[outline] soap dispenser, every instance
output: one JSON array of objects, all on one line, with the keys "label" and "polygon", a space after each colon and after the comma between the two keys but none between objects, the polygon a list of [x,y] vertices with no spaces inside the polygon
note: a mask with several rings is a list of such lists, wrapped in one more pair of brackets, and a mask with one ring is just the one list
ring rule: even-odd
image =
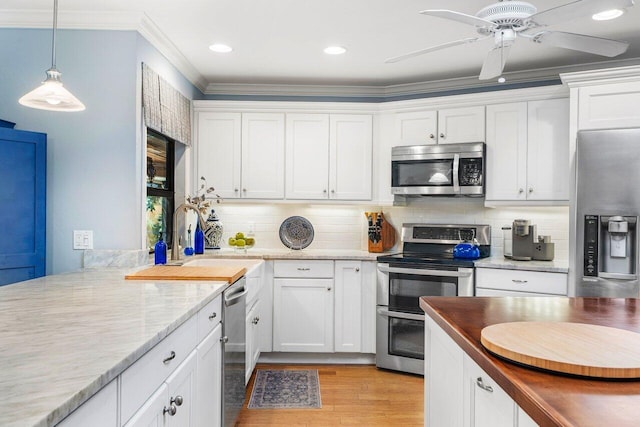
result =
[{"label": "soap dispenser", "polygon": [[154,257],[155,265],[163,264],[167,264],[167,244],[163,241],[162,234],[160,234],[157,242],[154,247]]}]

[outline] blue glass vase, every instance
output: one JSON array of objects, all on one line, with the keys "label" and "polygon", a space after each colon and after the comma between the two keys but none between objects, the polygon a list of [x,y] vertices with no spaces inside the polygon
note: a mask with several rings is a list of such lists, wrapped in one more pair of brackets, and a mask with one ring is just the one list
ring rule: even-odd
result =
[{"label": "blue glass vase", "polygon": [[203,231],[200,227],[200,225],[199,221],[198,221],[194,237],[194,248],[195,254],[203,254],[204,252],[204,240],[205,240]]},{"label": "blue glass vase", "polygon": [[167,264],[167,245],[163,240],[161,234],[158,241],[154,247],[154,259],[155,265],[163,264]]}]

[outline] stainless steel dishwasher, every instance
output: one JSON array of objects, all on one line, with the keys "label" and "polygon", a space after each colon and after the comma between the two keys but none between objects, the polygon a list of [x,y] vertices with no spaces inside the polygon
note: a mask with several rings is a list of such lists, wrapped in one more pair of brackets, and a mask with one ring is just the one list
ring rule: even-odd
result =
[{"label": "stainless steel dishwasher", "polygon": [[223,365],[222,380],[223,394],[222,415],[224,427],[233,427],[245,400],[245,364],[246,342],[245,320],[246,300],[246,277],[241,277],[223,292],[223,317],[222,322]]}]

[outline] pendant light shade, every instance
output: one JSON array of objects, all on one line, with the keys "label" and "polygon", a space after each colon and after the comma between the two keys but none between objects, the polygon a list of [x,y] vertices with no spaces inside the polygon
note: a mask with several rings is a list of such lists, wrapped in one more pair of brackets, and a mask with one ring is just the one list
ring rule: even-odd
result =
[{"label": "pendant light shade", "polygon": [[56,68],[56,54],[55,45],[57,25],[57,18],[58,0],[54,0],[53,32],[52,41],[52,65],[50,69],[46,71],[47,78],[36,88],[19,99],[19,104],[32,108],[56,111],[73,112],[86,110],[84,104],[80,101],[66,89],[63,86],[61,79],[61,74]]}]

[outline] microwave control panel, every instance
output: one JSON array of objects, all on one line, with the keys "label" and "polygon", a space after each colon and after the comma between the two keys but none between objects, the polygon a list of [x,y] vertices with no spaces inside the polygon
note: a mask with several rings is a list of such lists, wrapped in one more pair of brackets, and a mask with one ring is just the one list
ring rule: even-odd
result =
[{"label": "microwave control panel", "polygon": [[461,158],[459,162],[459,182],[461,186],[479,186],[483,185],[483,162],[481,158]]}]

